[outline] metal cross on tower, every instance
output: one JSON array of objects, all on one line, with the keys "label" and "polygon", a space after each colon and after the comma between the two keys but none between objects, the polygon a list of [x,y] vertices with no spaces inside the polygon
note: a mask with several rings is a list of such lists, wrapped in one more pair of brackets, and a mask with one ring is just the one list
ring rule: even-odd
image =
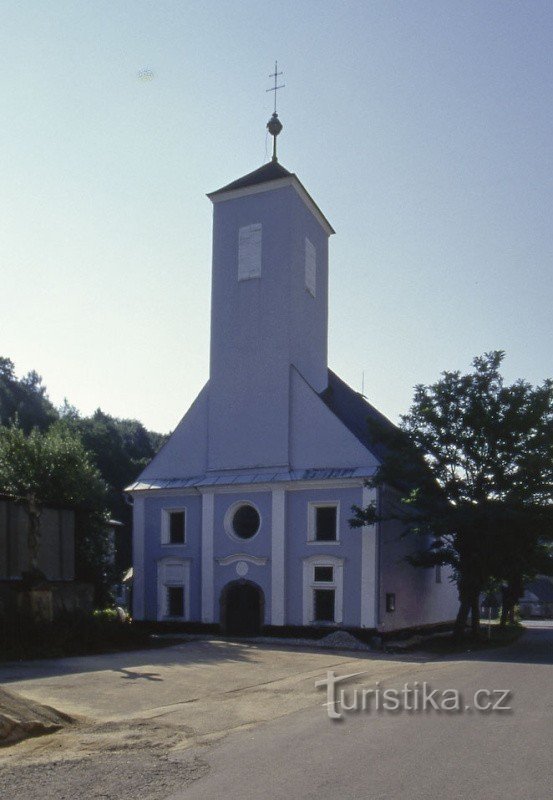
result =
[{"label": "metal cross on tower", "polygon": [[284,72],[278,72],[278,63],[279,62],[275,61],[275,69],[274,73],[270,74],[269,77],[274,78],[274,86],[266,90],[266,92],[274,92],[274,112],[276,115],[277,109],[277,91],[283,88],[285,88],[285,84],[278,85],[278,79]]},{"label": "metal cross on tower", "polygon": [[278,71],[278,62],[275,60],[275,71],[269,77],[274,78],[274,86],[266,90],[268,92],[274,92],[274,111],[271,118],[267,124],[267,128],[271,136],[273,136],[273,151],[272,160],[277,162],[277,156],[276,139],[282,129],[282,124],[278,118],[277,111],[277,91],[285,87],[285,84],[278,85],[278,79],[283,73]]}]

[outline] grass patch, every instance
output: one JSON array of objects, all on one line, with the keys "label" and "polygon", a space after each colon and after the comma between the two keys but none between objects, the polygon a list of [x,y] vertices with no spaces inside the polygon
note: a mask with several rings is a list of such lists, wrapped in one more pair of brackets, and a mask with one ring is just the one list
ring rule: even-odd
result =
[{"label": "grass patch", "polygon": [[513,643],[524,633],[524,627],[518,624],[508,625],[503,628],[496,624],[491,625],[491,637],[488,636],[488,626],[483,624],[479,638],[475,639],[469,634],[460,642],[453,641],[451,634],[436,636],[423,643],[420,648],[426,652],[444,655],[487,650],[505,646]]}]

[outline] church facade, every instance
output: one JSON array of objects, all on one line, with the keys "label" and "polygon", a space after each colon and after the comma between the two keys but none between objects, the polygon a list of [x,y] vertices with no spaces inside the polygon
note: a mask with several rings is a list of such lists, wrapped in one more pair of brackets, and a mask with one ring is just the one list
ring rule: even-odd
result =
[{"label": "church facade", "polygon": [[133,612],[135,619],[218,625],[228,633],[254,633],[262,629],[311,626],[388,631],[439,623],[456,617],[456,591],[445,572],[412,568],[403,560],[409,546],[393,522],[351,529],[352,506],[385,503],[385,490],[370,489],[364,484],[379,465],[379,446],[368,435],[367,418],[392,425],[327,367],[328,293],[328,239],[335,231],[298,179],[274,159],[263,167],[209,195],[214,207],[210,369],[209,380],[165,445],[128,490],[133,502]]}]

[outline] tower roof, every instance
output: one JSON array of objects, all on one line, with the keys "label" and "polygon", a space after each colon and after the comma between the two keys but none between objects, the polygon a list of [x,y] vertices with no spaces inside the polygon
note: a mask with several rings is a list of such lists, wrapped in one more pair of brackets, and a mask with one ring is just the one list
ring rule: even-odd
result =
[{"label": "tower roof", "polygon": [[[307,191],[295,173],[291,173],[277,161],[272,161],[265,164],[256,170],[214,191],[207,194],[208,198],[214,202],[227,199],[225,195],[232,192],[247,190],[243,193],[264,191],[263,184],[269,184],[276,181],[283,181],[276,186],[289,185],[294,186],[300,195],[326,230],[328,235],[336,233],[319,207]],[[277,187],[266,187],[268,189]]]},{"label": "tower roof", "polygon": [[221,193],[225,192],[257,185],[270,181],[294,175],[276,161],[272,161],[265,164],[259,168],[213,192],[209,193],[209,197],[215,196]]}]

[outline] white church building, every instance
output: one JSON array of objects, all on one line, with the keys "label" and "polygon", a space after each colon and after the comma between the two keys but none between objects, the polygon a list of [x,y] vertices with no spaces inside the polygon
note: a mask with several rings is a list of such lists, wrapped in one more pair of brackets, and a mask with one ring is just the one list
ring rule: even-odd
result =
[{"label": "white church building", "polygon": [[368,489],[365,483],[378,466],[380,450],[368,433],[367,418],[391,425],[375,408],[327,367],[328,292],[328,243],[334,229],[295,174],[289,172],[276,160],[276,135],[281,127],[275,114],[268,127],[275,137],[273,161],[208,195],[213,205],[213,244],[210,367],[209,380],[160,452],[127,490],[133,502],[133,614],[135,619],[210,625],[233,635],[307,626],[385,632],[454,620],[458,594],[445,571],[412,568],[403,558],[414,546],[392,522],[351,529],[352,505],[382,504],[385,490]]}]

